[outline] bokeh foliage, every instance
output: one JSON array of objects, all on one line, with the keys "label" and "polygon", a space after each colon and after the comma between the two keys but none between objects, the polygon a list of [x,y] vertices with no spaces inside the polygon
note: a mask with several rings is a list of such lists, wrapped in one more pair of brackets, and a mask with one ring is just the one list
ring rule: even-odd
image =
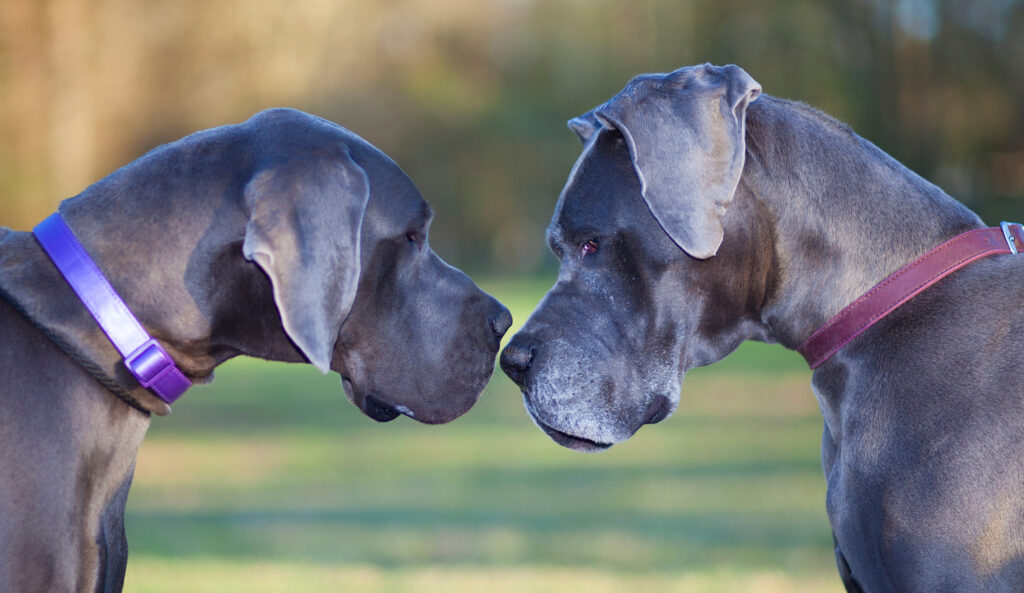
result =
[{"label": "bokeh foliage", "polygon": [[0,6],[0,201],[0,224],[28,229],[59,201],[152,147],[198,129],[243,120],[259,109],[282,104],[312,111],[349,127],[396,158],[438,211],[432,241],[445,257],[471,271],[534,272],[553,263],[543,251],[542,231],[579,146],[563,122],[611,96],[633,75],[708,61],[743,65],[770,94],[798,99],[828,111],[991,220],[1024,217],[1024,6],[1019,0],[781,0],[763,3],[733,0],[323,0],[250,2],[241,0],[10,0]]}]

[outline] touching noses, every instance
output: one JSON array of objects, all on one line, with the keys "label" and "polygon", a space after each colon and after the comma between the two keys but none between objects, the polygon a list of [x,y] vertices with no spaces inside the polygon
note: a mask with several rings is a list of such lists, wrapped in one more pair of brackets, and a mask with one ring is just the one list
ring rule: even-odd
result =
[{"label": "touching noses", "polygon": [[510,379],[522,388],[525,383],[526,377],[535,355],[536,347],[534,342],[521,334],[516,334],[502,352],[500,359],[500,365],[502,369]]}]

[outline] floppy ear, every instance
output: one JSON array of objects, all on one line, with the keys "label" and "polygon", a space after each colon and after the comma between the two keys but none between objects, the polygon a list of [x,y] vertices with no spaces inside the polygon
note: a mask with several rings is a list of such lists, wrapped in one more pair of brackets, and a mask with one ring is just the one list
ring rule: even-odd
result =
[{"label": "floppy ear", "polygon": [[595,132],[601,128],[601,124],[595,116],[592,110],[578,117],[570,119],[566,124],[578,137],[585,146]]},{"label": "floppy ear", "polygon": [[657,221],[678,246],[695,258],[705,259],[716,254],[724,236],[721,219],[737,188],[744,164],[745,152],[745,117],[747,105],[760,94],[761,86],[738,66],[717,67],[707,64],[678,70],[668,75],[648,75],[635,78],[626,88],[594,112],[601,123],[622,133],[628,146],[633,164],[641,183],[643,197]]},{"label": "floppy ear", "polygon": [[286,333],[311,363],[324,373],[329,372],[333,350],[341,325],[351,308],[356,294],[360,270],[360,230],[369,195],[369,185],[365,171],[352,160],[346,149],[342,147],[342,154],[336,159],[297,159],[274,163],[256,173],[244,189],[245,201],[250,210],[243,246],[243,255],[260,266],[272,283],[274,299]]}]

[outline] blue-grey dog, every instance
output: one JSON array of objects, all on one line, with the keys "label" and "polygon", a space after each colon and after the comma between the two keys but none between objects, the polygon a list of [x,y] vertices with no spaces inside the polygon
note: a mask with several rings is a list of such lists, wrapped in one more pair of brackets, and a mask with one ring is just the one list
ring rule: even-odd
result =
[{"label": "blue-grey dog", "polygon": [[[432,252],[426,240],[432,211],[400,168],[380,151],[340,126],[300,112],[282,109],[263,112],[244,123],[200,132],[155,150],[61,204],[60,214],[134,314],[191,381],[209,381],[217,364],[238,355],[311,364],[340,373],[347,396],[369,416],[382,422],[403,414],[431,424],[453,420],[471,407],[491,375],[500,339],[512,321],[507,310]],[[138,448],[154,414],[167,414],[168,404],[141,386],[31,234],[0,228],[0,479],[0,592],[109,592],[122,590],[127,553],[123,515]]]},{"label": "blue-grey dog", "polygon": [[[835,120],[804,105],[759,94],[761,88],[742,68],[704,66],[636,78],[611,100],[569,123],[585,145],[557,204],[546,239],[561,263],[559,279],[502,355],[503,370],[521,386],[529,414],[556,442],[580,450],[600,450],[628,438],[643,425],[660,421],[676,409],[685,371],[720,360],[748,338],[798,348],[814,331],[887,276],[951,238],[983,226],[975,214]],[[1024,323],[1024,255],[991,255],[968,265],[928,288],[849,341],[815,371],[812,384],[825,420],[821,457],[828,486],[827,503],[841,576],[850,592],[1024,591]],[[1018,228],[1001,249],[1022,241]]]}]

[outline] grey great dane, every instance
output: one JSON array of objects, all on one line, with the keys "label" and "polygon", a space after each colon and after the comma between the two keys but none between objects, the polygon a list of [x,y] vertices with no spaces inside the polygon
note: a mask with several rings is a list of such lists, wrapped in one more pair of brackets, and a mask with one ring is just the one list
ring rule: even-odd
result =
[{"label": "grey great dane", "polygon": [[[522,388],[526,407],[536,424],[562,446],[594,452],[627,439],[643,425],[661,421],[676,409],[685,371],[720,360],[747,338],[797,348],[813,331],[886,276],[951,237],[983,225],[975,214],[835,120],[805,105],[760,94],[760,86],[741,68],[704,65],[636,78],[609,101],[569,123],[585,145],[556,206],[546,239],[561,263],[558,280],[501,355],[502,368]],[[1024,331],[1024,259],[996,254],[967,266],[909,301],[849,343],[814,372],[812,382],[824,419],[822,459],[839,572],[849,592],[1024,592],[1024,352],[1019,343]]]},{"label": "grey great dane", "polygon": [[[330,122],[292,109],[263,111],[245,123],[203,131],[155,150],[60,204],[61,214],[143,326],[163,344],[189,379],[200,382],[211,379],[215,366],[237,355],[292,362],[310,362],[323,372],[339,372],[347,397],[372,418],[384,422],[402,414],[427,423],[449,422],[471,408],[492,372],[500,339],[512,321],[508,311],[459,271],[444,263],[427,245],[431,211],[410,180],[390,158],[354,134]],[[138,450],[153,414],[167,415],[169,407],[137,382],[31,234],[0,228],[0,485],[0,592],[120,592],[128,555],[122,517]]]}]

